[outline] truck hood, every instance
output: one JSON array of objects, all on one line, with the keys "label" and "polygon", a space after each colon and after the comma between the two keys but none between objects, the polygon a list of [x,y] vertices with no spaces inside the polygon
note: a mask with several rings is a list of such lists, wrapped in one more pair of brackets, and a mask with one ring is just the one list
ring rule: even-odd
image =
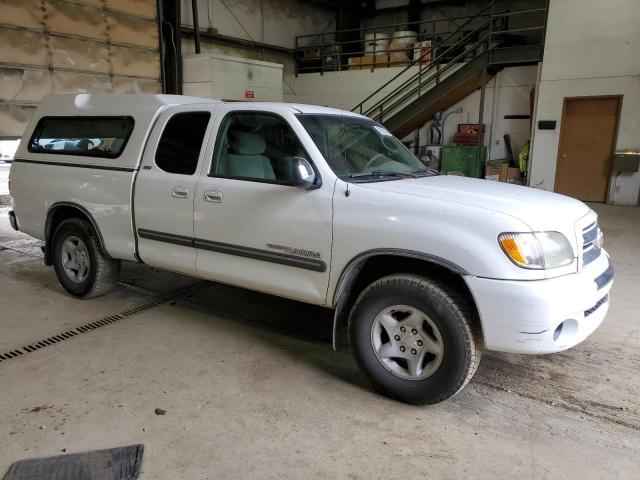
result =
[{"label": "truck hood", "polygon": [[566,196],[538,189],[498,182],[448,175],[359,184],[375,190],[445,201],[494,211],[515,217],[527,224],[533,231],[552,230],[566,232],[573,231],[578,220],[590,212],[590,208],[582,202]]}]

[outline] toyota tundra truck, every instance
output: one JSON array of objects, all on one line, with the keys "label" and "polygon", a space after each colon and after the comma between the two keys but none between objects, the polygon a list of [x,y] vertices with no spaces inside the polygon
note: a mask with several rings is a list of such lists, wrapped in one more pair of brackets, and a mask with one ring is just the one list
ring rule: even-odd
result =
[{"label": "toyota tundra truck", "polygon": [[381,393],[408,403],[437,404],[459,392],[474,375],[484,350],[530,354],[555,353],[577,345],[597,329],[608,311],[613,270],[594,211],[580,201],[538,189],[457,176],[441,175],[425,166],[382,125],[355,113],[316,106],[280,103],[241,103],[172,95],[49,95],[39,105],[24,134],[11,169],[12,227],[43,241],[45,265],[52,265],[63,289],[82,300],[107,293],[117,282],[121,261],[138,262],[154,267],[334,309],[333,348],[350,350],[363,373]]}]

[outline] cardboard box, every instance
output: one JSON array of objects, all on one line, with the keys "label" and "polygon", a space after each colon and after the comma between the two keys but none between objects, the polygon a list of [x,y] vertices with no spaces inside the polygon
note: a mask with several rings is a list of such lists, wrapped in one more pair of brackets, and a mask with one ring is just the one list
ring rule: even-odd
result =
[{"label": "cardboard box", "polygon": [[413,48],[413,44],[404,42],[396,42],[392,41],[389,45],[388,50],[393,51],[400,53],[404,53],[407,57],[412,54]]},{"label": "cardboard box", "polygon": [[469,124],[461,123],[458,126],[458,133],[468,135],[478,135],[480,132],[485,133],[485,125],[474,124],[468,123]]},{"label": "cardboard box", "polygon": [[348,69],[351,70],[357,70],[362,69],[361,62],[362,57],[350,57],[348,60]]},{"label": "cardboard box", "polygon": [[521,176],[518,168],[510,167],[508,163],[504,163],[488,162],[485,171],[485,179],[495,181],[510,183],[518,183]]},{"label": "cardboard box", "polygon": [[405,66],[410,64],[409,59],[405,51],[395,51],[390,53],[389,58],[390,63],[394,66]]},{"label": "cardboard box", "polygon": [[502,165],[507,166],[507,164],[487,163],[485,171],[485,179],[493,181],[500,181],[500,175],[502,172]]},{"label": "cardboard box", "polygon": [[363,69],[371,68],[375,66],[377,68],[384,67],[388,67],[389,61],[389,55],[374,55],[368,56],[360,57],[360,64]]},{"label": "cardboard box", "polygon": [[321,55],[321,48],[319,47],[310,47],[303,50],[303,58],[306,59],[320,59]]},{"label": "cardboard box", "polygon": [[431,44],[431,40],[427,40],[423,41],[414,43],[414,49],[413,60],[418,61],[419,59],[422,66],[427,66],[431,61],[431,55],[432,51]]}]

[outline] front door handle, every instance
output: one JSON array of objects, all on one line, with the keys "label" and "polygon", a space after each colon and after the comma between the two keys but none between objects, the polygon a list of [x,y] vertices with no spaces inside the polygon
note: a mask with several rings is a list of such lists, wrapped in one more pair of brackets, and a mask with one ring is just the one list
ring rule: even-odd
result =
[{"label": "front door handle", "polygon": [[176,198],[180,198],[184,199],[188,198],[189,194],[188,189],[189,188],[180,186],[175,186],[172,190],[172,196]]},{"label": "front door handle", "polygon": [[204,201],[215,203],[219,203],[222,202],[222,198],[223,198],[222,192],[214,190],[208,190],[210,191],[205,191],[203,197]]}]

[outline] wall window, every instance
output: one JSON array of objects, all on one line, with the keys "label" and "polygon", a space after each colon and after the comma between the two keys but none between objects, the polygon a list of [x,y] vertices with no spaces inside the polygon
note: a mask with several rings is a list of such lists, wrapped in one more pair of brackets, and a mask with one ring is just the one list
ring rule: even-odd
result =
[{"label": "wall window", "polygon": [[215,176],[288,184],[293,178],[293,164],[292,157],[298,156],[309,160],[309,156],[286,120],[276,115],[262,112],[234,112],[227,115],[220,126],[211,174]]},{"label": "wall window", "polygon": [[130,117],[43,117],[37,124],[29,144],[28,151],[36,153],[49,153],[112,158],[118,157],[123,150],[134,126],[134,120]]},{"label": "wall window", "polygon": [[190,175],[194,174],[197,168],[198,160],[210,116],[210,112],[184,112],[173,115],[167,123],[162,134],[156,151],[155,160],[157,166],[164,171],[173,174]]}]

